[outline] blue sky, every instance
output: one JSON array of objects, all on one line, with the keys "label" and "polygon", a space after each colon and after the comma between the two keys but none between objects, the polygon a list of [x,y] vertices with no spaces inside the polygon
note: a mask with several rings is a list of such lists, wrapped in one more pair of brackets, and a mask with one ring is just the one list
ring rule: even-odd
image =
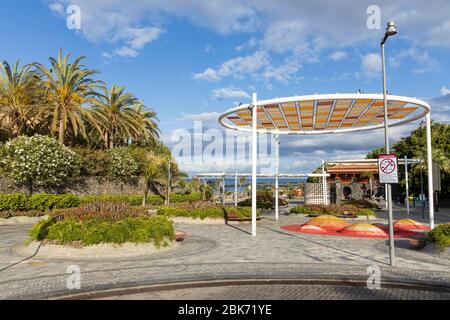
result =
[{"label": "blue sky", "polygon": [[[86,65],[101,72],[98,77],[110,84],[124,85],[158,112],[164,139],[170,144],[170,135],[174,129],[182,128],[191,129],[195,119],[205,120],[205,127],[217,127],[217,114],[240,102],[248,102],[252,91],[257,91],[260,99],[304,94],[346,92],[381,92],[379,44],[386,21],[392,18],[398,23],[399,35],[389,40],[387,48],[389,83],[389,89],[392,93],[428,99],[433,109],[433,118],[449,122],[450,18],[450,2],[445,0],[377,1],[381,16],[381,29],[369,29],[367,8],[375,2],[354,0],[342,1],[321,0],[309,1],[230,0],[212,1],[177,0],[137,0],[132,2],[116,0],[18,0],[4,4],[0,14],[0,33],[3,43],[0,58],[11,62],[20,59],[25,63],[36,61],[45,62],[61,48],[66,52],[87,56]],[[306,172],[316,167],[322,158],[363,156],[369,149],[382,145],[382,132],[373,132],[364,136],[356,135],[326,137],[288,138],[282,142],[284,159],[281,164],[282,170],[293,172]],[[66,27],[66,8],[74,4],[81,8],[81,30],[72,30]],[[395,137],[405,135],[418,124],[392,130]],[[197,169],[185,167],[190,172]]]}]

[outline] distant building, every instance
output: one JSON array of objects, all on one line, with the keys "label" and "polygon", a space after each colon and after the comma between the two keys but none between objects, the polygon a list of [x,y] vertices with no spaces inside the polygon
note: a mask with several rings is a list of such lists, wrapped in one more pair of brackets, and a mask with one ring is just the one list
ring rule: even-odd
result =
[{"label": "distant building", "polygon": [[340,200],[349,199],[355,199],[357,200],[367,198],[373,196],[378,198],[384,195],[384,186],[379,184],[378,168],[377,163],[341,163],[339,164],[327,167],[326,170],[331,176],[327,178],[327,182],[331,185],[332,198],[339,198]]}]

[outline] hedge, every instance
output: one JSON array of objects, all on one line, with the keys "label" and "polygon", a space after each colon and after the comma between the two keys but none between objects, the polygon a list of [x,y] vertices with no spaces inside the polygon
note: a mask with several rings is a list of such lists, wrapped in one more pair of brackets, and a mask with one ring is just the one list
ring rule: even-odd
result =
[{"label": "hedge", "polygon": [[[82,196],[77,196],[70,194],[63,194],[59,195],[55,194],[36,194],[29,197],[22,194],[0,194],[0,211],[44,211],[58,209],[63,209],[77,207],[82,204],[97,200],[106,201],[124,201],[133,206],[138,206],[142,204],[143,196],[139,195],[104,195]],[[202,194],[199,192],[195,192],[188,194],[171,194],[170,199],[171,203],[194,202],[202,200]],[[158,195],[149,195],[147,198],[147,204],[154,205],[162,205],[164,202],[164,198]]]},{"label": "hedge", "polygon": [[126,218],[118,221],[107,222],[94,218],[79,221],[72,219],[66,219],[61,221],[57,221],[53,218],[47,220],[41,221],[33,226],[29,233],[32,239],[37,241],[44,240],[54,241],[60,244],[80,243],[84,245],[91,245],[103,243],[111,243],[120,244],[128,242],[135,243],[145,243],[152,242],[158,247],[168,245],[168,241],[175,240],[175,235],[173,223],[165,217],[159,216],[155,217]]},{"label": "hedge", "polygon": [[[137,206],[142,205],[143,200],[143,196],[137,195],[94,195],[92,196],[83,196],[79,197],[81,202],[82,203],[86,203],[94,201],[123,201],[128,203],[133,206]],[[147,204],[154,205],[161,205],[164,203],[164,199],[158,195],[149,195],[146,200]]]},{"label": "hedge", "polygon": [[[170,217],[187,217],[191,218],[196,219],[198,218],[202,220],[206,218],[210,218],[217,219],[224,218],[228,215],[235,215],[240,218],[251,217],[251,208],[247,207],[228,207],[218,206],[214,207],[194,208],[188,208],[172,207],[162,206],[157,209],[158,215],[162,215]],[[259,216],[259,209],[257,213]]]},{"label": "hedge", "polygon": [[56,209],[61,209],[74,207],[78,206],[81,202],[79,198],[73,195],[69,194],[55,195],[57,194],[37,194],[27,197],[22,194],[0,194],[0,211],[44,211]]},{"label": "hedge", "polygon": [[224,218],[225,212],[222,207],[198,208],[192,208],[194,209],[183,208],[169,207],[165,206],[163,207],[159,207],[157,210],[158,215],[168,216],[169,217],[188,217],[196,219],[198,218],[202,220],[206,218]]},{"label": "hedge", "polygon": [[342,215],[365,216],[375,216],[375,213],[371,209],[363,208],[359,208],[355,206],[351,205],[341,205],[331,204],[329,205],[311,205],[297,206],[290,209],[291,213],[299,214],[318,215],[333,215],[338,216]]}]

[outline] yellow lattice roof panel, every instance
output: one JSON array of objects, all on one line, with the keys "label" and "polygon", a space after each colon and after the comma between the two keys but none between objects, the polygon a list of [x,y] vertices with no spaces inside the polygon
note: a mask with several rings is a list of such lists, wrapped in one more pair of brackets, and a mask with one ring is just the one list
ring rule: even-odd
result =
[{"label": "yellow lattice roof panel", "polygon": [[[383,126],[384,120],[384,103],[383,96],[379,94],[361,94],[346,94],[299,96],[261,101],[257,101],[257,129],[262,132],[275,132],[299,134],[307,134],[374,129]],[[430,107],[426,102],[408,97],[387,95],[388,125],[397,125],[419,119],[429,112]],[[251,131],[252,119],[251,103],[228,110],[219,119],[220,123],[228,128],[246,131]]]}]

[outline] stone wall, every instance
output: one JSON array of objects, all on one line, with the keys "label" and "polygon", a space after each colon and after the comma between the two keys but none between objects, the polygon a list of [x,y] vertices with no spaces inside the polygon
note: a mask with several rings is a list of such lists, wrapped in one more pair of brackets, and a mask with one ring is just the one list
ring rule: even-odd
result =
[{"label": "stone wall", "polygon": [[[135,184],[125,184],[110,180],[103,177],[85,177],[74,183],[70,183],[67,187],[50,188],[34,187],[33,193],[55,193],[59,194],[64,193],[70,193],[76,195],[100,195],[105,194],[114,195],[118,194],[129,195],[134,195],[143,193],[144,187],[144,180],[141,176]],[[28,188],[15,186],[12,181],[5,177],[0,177],[0,193],[28,193]]]}]

